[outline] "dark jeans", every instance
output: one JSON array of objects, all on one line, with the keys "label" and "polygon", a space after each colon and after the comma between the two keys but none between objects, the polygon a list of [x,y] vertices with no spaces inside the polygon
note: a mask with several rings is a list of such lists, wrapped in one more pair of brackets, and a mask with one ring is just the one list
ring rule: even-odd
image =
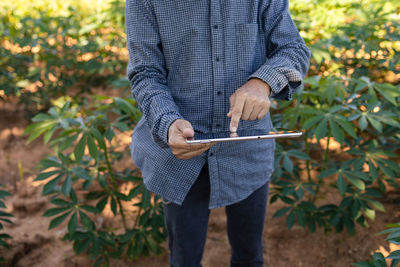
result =
[{"label": "dark jeans", "polygon": [[[170,254],[170,263],[171,267],[197,267],[202,266],[201,261],[206,238],[210,210],[208,209],[210,189],[208,170],[207,163],[203,168],[198,178],[190,190],[181,207],[173,203],[164,202],[165,222],[168,234]],[[258,267],[263,265],[263,251],[262,236],[267,206],[267,202],[269,187],[269,182],[258,189],[247,198],[237,203],[226,206],[227,224],[227,230],[232,253],[231,258],[231,267]]]}]

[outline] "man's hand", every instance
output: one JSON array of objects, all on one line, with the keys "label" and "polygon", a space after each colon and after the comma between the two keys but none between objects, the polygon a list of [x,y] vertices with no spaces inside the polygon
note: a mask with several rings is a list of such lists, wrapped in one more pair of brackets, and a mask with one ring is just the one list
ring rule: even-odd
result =
[{"label": "man's hand", "polygon": [[230,131],[234,134],[237,130],[240,119],[245,120],[251,120],[262,119],[268,112],[271,104],[269,98],[270,92],[270,88],[268,84],[261,80],[256,78],[253,78],[248,81],[241,87],[237,89],[235,93],[230,97],[230,110],[227,116],[231,118]]},{"label": "man's hand", "polygon": [[168,141],[169,145],[172,150],[173,154],[179,159],[189,159],[199,155],[210,148],[214,144],[187,144],[185,139],[189,138],[189,139],[194,137],[194,131],[191,124],[187,121],[182,119],[178,119],[171,124],[169,128],[168,135]]}]

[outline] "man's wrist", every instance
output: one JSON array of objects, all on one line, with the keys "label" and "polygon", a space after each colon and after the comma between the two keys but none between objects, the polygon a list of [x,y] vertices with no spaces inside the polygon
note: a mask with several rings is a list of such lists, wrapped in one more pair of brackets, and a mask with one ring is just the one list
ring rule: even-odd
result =
[{"label": "man's wrist", "polygon": [[272,95],[271,94],[271,88],[268,83],[261,79],[256,77],[252,77],[248,80],[253,80],[260,81],[265,85],[264,88],[266,88],[268,96]]}]

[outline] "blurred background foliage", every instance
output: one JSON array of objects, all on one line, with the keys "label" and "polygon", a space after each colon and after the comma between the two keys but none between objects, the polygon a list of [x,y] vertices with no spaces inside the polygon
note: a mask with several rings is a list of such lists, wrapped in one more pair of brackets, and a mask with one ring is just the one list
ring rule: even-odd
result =
[{"label": "blurred background foliage", "polygon": [[[26,108],[26,116],[34,122],[26,129],[30,141],[43,135],[44,141],[54,148],[54,155],[41,163],[38,180],[47,180],[43,194],[52,196],[52,202],[56,207],[47,211],[44,216],[54,216],[50,228],[57,227],[64,221],[68,221],[68,233],[64,238],[73,242],[76,253],[87,252],[97,264],[106,263],[110,257],[120,257],[125,253],[129,259],[136,259],[139,254],[162,251],[159,245],[165,238],[160,200],[146,191],[135,169],[116,170],[113,163],[121,160],[124,153],[129,153],[129,149],[118,151],[115,140],[118,133],[131,132],[140,115],[130,94],[130,85],[124,74],[128,58],[124,30],[124,0],[65,0],[39,1],[15,0],[0,2],[0,102],[15,99]],[[398,0],[290,0],[290,10],[301,34],[312,52],[311,66],[303,88],[295,96],[293,101],[272,101],[271,114],[276,127],[306,130],[303,139],[278,141],[271,203],[281,199],[287,206],[276,212],[275,217],[286,216],[288,229],[297,223],[313,232],[319,226],[327,232],[344,230],[354,236],[356,223],[366,228],[376,215],[376,211],[385,212],[381,201],[387,194],[399,190],[400,108],[400,5]],[[114,214],[121,217],[123,233],[111,227],[98,228],[86,212],[95,214],[103,211],[105,204],[110,203]],[[134,223],[129,225],[123,203],[134,201]],[[378,254],[373,260],[357,265],[374,266],[385,266]],[[121,192],[121,185],[128,182],[133,183],[129,192]],[[95,95],[98,88],[107,89],[107,96]],[[396,253],[390,255],[393,267],[399,261]],[[332,204],[326,200],[328,194],[337,196]],[[400,243],[397,237],[390,241]]]}]

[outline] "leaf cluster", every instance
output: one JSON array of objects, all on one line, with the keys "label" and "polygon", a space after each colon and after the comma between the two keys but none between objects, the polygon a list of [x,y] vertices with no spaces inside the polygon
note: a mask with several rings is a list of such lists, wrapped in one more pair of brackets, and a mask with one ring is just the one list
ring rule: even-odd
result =
[{"label": "leaf cluster", "polygon": [[[374,252],[374,253],[371,260],[367,262],[368,261],[359,262],[352,265],[359,267],[397,267],[400,262],[400,250],[396,250],[392,252],[386,257],[381,253],[379,252]],[[400,245],[400,223],[396,223],[398,224],[389,224],[385,227],[389,228],[379,233],[380,234],[388,234],[386,240],[396,245]],[[388,265],[386,260],[391,260],[391,261],[390,265]]]},{"label": "leaf cluster", "polygon": [[[103,265],[108,266],[110,258],[121,258],[124,254],[129,260],[134,260],[140,255],[161,252],[160,243],[165,240],[166,235],[163,223],[163,211],[159,197],[152,194],[146,189],[141,178],[137,176],[135,169],[115,170],[114,162],[121,160],[126,151],[118,152],[117,134],[130,130],[140,117],[134,101],[128,98],[112,97],[97,95],[93,104],[81,105],[74,103],[70,98],[59,98],[47,113],[41,113],[32,118],[33,123],[25,129],[25,133],[29,134],[28,143],[42,135],[45,142],[54,148],[55,153],[40,161],[38,167],[40,171],[35,181],[45,181],[42,194],[51,196],[51,203],[56,206],[47,210],[43,215],[52,218],[49,225],[49,230],[66,224],[68,232],[63,239],[72,241],[75,254],[86,253],[95,260],[95,266]],[[118,227],[114,227],[110,224],[103,225],[95,222],[108,206],[114,217],[119,216],[124,230],[122,234]],[[123,193],[121,188],[126,185],[133,187],[127,192]],[[128,213],[126,206],[129,203],[135,207]]]}]

